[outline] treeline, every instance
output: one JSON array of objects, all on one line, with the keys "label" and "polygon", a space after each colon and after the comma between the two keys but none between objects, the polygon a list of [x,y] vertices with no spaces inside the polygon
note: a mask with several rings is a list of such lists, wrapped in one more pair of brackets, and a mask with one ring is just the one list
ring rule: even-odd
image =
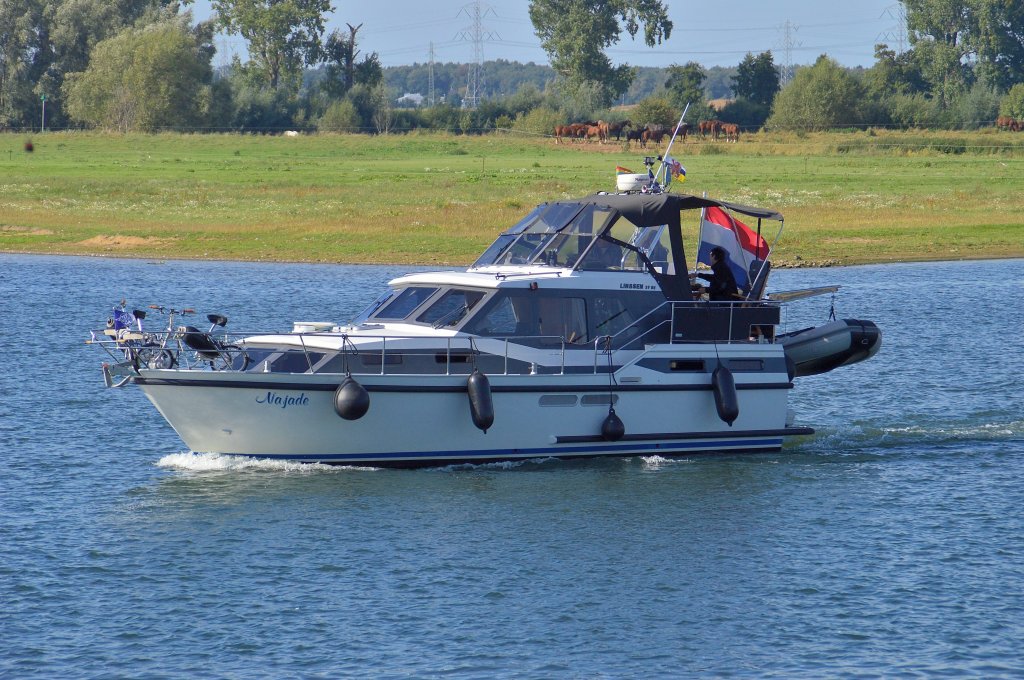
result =
[{"label": "treeline", "polygon": [[[824,54],[812,65],[784,74],[771,53],[749,54],[734,68],[706,68],[695,62],[661,68],[606,67],[604,79],[567,60],[574,30],[547,0],[531,0],[531,16],[546,48],[564,69],[498,60],[484,63],[477,107],[466,107],[469,65],[441,63],[382,68],[377,55],[359,51],[359,25],[324,35],[324,14],[331,9],[328,0],[302,0],[287,17],[258,0],[211,0],[215,18],[198,23],[173,0],[0,0],[0,129],[93,128],[126,131],[338,131],[384,133],[424,128],[469,134],[509,128],[528,134],[549,135],[558,123],[597,119],[673,125],[687,104],[689,123],[715,118],[750,130],[764,127],[804,130],[880,127],[965,129],[993,124],[998,117],[1024,119],[1024,4],[985,0],[956,0],[974,11],[948,18],[954,0],[905,0],[912,48],[901,53],[879,44],[871,68],[846,69]],[[214,35],[220,30],[244,36],[250,57],[214,70]],[[648,4],[659,11],[653,19],[666,36],[672,27],[657,3]],[[709,99],[731,99],[724,108],[711,108]],[[408,92],[424,96],[419,103],[401,97]],[[560,23],[545,33],[543,21]]]}]

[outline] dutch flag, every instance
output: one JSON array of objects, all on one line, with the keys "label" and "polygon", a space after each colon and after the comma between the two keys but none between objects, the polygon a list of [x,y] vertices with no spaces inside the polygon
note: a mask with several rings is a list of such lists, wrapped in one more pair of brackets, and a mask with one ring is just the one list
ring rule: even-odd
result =
[{"label": "dutch flag", "polygon": [[745,295],[749,293],[751,285],[751,269],[756,274],[761,265],[768,257],[769,249],[767,242],[745,224],[735,219],[729,213],[716,206],[705,208],[702,217],[697,262],[711,266],[710,252],[713,247],[718,246],[722,247],[728,255],[728,264],[734,275],[738,285]]}]

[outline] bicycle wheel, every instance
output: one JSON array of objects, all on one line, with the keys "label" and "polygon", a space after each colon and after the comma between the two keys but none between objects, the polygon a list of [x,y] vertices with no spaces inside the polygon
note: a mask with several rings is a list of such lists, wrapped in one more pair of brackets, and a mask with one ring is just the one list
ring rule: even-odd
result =
[{"label": "bicycle wheel", "polygon": [[245,352],[239,347],[235,345],[227,345],[220,348],[217,354],[217,357],[210,361],[210,366],[212,370],[219,371],[231,370],[238,371],[243,371],[249,365],[249,358]]},{"label": "bicycle wheel", "polygon": [[172,368],[177,364],[173,353],[169,350],[156,345],[140,347],[134,351],[133,364],[137,370],[141,367],[153,369],[168,369]]}]

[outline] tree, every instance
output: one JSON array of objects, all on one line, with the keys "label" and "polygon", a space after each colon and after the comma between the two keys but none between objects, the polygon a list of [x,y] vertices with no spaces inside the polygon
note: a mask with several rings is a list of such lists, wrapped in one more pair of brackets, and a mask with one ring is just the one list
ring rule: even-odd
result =
[{"label": "tree", "polygon": [[668,18],[667,9],[661,0],[531,0],[529,10],[531,20],[554,69],[565,78],[570,95],[586,83],[598,87],[603,105],[607,105],[627,89],[634,75],[634,70],[627,65],[614,66],[604,53],[605,49],[617,43],[624,29],[633,39],[643,25],[645,43],[651,48],[670,36],[673,25]]},{"label": "tree", "polygon": [[864,84],[869,96],[876,99],[882,99],[899,94],[924,93],[928,91],[928,85],[920,71],[911,51],[899,55],[887,45],[878,43],[875,47],[875,64],[864,73]]},{"label": "tree", "polygon": [[979,65],[982,77],[1004,90],[1024,81],[1024,3],[1020,2],[986,0],[981,2],[978,12],[979,16],[980,31],[975,41],[979,58]]},{"label": "tree", "polygon": [[1005,0],[904,0],[910,39],[917,59],[932,88],[932,94],[946,107],[954,98],[968,89],[976,75],[1003,89],[1024,80],[1024,2]]},{"label": "tree", "polygon": [[0,0],[0,127],[32,124],[26,113],[34,112],[37,95],[32,90],[46,66],[45,41],[39,30],[43,24],[43,6],[38,0],[27,0],[23,2],[12,2],[8,0]]},{"label": "tree", "polygon": [[1000,115],[1012,117],[1017,120],[1024,120],[1024,83],[1018,83],[1011,88],[1005,97],[1001,100],[999,111]]},{"label": "tree", "polygon": [[322,36],[324,29],[324,13],[334,11],[328,0],[212,0],[211,6],[217,13],[217,22],[230,34],[240,34],[247,42],[251,61],[263,78],[265,85],[272,90],[284,85],[293,92],[298,92],[304,65],[312,65],[320,61]]},{"label": "tree", "polygon": [[630,114],[632,122],[638,127],[649,125],[660,125],[673,130],[679,118],[680,112],[666,99],[658,97],[649,97],[638,104]]},{"label": "tree", "polygon": [[192,30],[186,18],[182,18],[137,29],[129,29],[96,45],[88,67],[83,72],[68,74],[63,87],[68,113],[73,119],[90,125],[128,131],[137,130],[152,131],[164,128],[183,129],[201,124],[210,99],[212,31]]},{"label": "tree", "polygon": [[738,66],[736,75],[732,79],[735,96],[769,108],[780,88],[780,78],[779,73],[774,63],[772,53],[768,51],[755,56],[748,52]]},{"label": "tree", "polygon": [[366,56],[360,62],[355,61],[360,52],[356,47],[356,34],[362,24],[354,27],[348,23],[349,32],[347,36],[336,30],[330,34],[324,44],[323,53],[325,63],[324,78],[319,86],[327,96],[336,99],[344,95],[357,83],[374,87],[383,80],[383,71],[376,51]]},{"label": "tree", "polygon": [[681,110],[688,104],[695,105],[702,104],[705,100],[705,95],[703,84],[706,78],[706,74],[703,68],[699,63],[691,61],[684,66],[674,65],[669,66],[667,70],[668,76],[665,87],[671,102]]},{"label": "tree", "polygon": [[0,125],[34,125],[40,120],[41,96],[46,95],[46,114],[48,126],[60,126],[66,123],[60,94],[65,74],[84,71],[93,48],[100,42],[117,34],[126,27],[150,24],[164,20],[178,13],[178,3],[170,0],[0,0]]},{"label": "tree", "polygon": [[859,113],[863,96],[862,88],[858,81],[837,63],[825,55],[821,55],[812,67],[800,70],[789,84],[779,92],[774,101],[772,114],[767,123],[771,127],[800,130],[825,130],[833,127],[855,125],[860,122]]}]

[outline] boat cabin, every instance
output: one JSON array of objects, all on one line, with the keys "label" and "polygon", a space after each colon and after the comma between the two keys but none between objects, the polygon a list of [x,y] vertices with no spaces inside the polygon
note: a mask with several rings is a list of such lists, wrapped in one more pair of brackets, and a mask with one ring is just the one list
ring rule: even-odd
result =
[{"label": "boat cabin", "polygon": [[571,347],[592,347],[599,339],[616,348],[666,342],[735,341],[765,336],[762,330],[779,323],[778,307],[754,299],[733,305],[696,300],[691,290],[681,232],[681,211],[717,206],[762,219],[783,219],[779,213],[692,196],[665,194],[597,194],[578,200],[541,204],[495,240],[465,273],[422,274],[403,277],[392,282],[393,290],[381,296],[351,323],[369,329],[389,324],[445,330],[488,338],[514,338],[520,344],[539,346],[565,343]]}]

